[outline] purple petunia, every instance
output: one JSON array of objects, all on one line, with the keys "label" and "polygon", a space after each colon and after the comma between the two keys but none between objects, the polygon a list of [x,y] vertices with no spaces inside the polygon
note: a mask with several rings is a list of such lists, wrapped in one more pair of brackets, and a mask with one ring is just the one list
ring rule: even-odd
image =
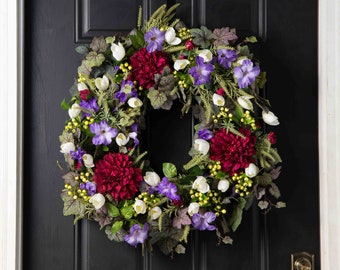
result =
[{"label": "purple petunia", "polygon": [[241,88],[244,88],[248,86],[254,82],[256,78],[260,73],[260,68],[257,66],[254,67],[252,61],[248,59],[243,60],[243,61],[241,66],[238,66],[234,68],[234,75],[238,82],[238,86]]},{"label": "purple petunia", "polygon": [[71,158],[74,160],[79,160],[77,161],[81,163],[82,161],[82,156],[87,153],[79,147],[78,148],[76,151],[70,151]]},{"label": "purple petunia", "polygon": [[100,144],[108,145],[111,143],[112,139],[113,138],[117,136],[118,132],[117,130],[109,126],[107,122],[104,120],[103,120],[98,124],[99,123],[94,123],[90,125],[90,131],[95,135],[92,140],[92,143],[95,145],[102,145]]},{"label": "purple petunia", "polygon": [[227,69],[231,67],[232,62],[233,62],[237,59],[237,55],[235,50],[223,49],[219,49],[218,51],[217,49],[218,59],[218,63]]},{"label": "purple petunia", "polygon": [[85,183],[81,183],[80,185],[80,189],[86,189],[87,193],[89,196],[93,196],[96,192],[96,184],[92,182],[87,182]]},{"label": "purple petunia", "polygon": [[155,51],[161,51],[162,49],[163,43],[165,39],[165,31],[161,31],[161,30],[155,27],[153,27],[149,32],[145,33],[144,38],[148,44],[146,48],[146,50],[150,53],[154,52]]},{"label": "purple petunia", "polygon": [[212,212],[206,212],[206,213],[202,215],[203,214],[195,213],[192,217],[192,224],[195,229],[200,230],[215,230],[216,228],[214,225],[208,224],[216,220],[216,215]]},{"label": "purple petunia", "polygon": [[213,132],[209,130],[205,129],[202,129],[198,131],[198,136],[200,139],[207,140],[207,141],[211,139],[213,136]]},{"label": "purple petunia", "polygon": [[97,103],[97,99],[95,98],[94,98],[90,100],[82,100],[79,104],[80,107],[85,109],[89,111],[90,112],[83,112],[83,117],[86,116],[91,116],[92,113],[97,112],[98,112],[99,108]]},{"label": "purple petunia", "polygon": [[169,181],[167,177],[163,177],[161,182],[156,186],[156,190],[157,190],[159,194],[165,195],[168,199],[176,201],[180,200],[180,196],[177,193],[177,186],[173,183]]},{"label": "purple petunia", "polygon": [[200,85],[211,82],[210,81],[210,75],[214,68],[214,66],[210,63],[204,63],[204,59],[202,57],[198,56],[196,58],[196,66],[192,67],[189,69],[189,73],[194,79],[194,85]]},{"label": "purple petunia", "polygon": [[149,227],[148,223],[145,223],[142,229],[139,224],[134,224],[130,229],[130,234],[128,234],[124,236],[124,240],[130,245],[136,247],[138,243],[139,243],[143,244],[146,239],[147,239],[148,235],[148,231]]},{"label": "purple petunia", "polygon": [[134,85],[132,81],[128,80],[123,80],[121,84],[121,87],[119,92],[115,93],[114,97],[120,100],[121,103],[124,103],[130,95],[131,98],[132,97],[136,97],[138,96],[137,91],[133,89],[134,87]]}]

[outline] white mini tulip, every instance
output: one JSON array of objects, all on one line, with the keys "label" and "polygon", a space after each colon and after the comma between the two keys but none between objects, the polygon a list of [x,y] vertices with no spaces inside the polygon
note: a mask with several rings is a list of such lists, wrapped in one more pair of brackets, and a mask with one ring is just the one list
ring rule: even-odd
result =
[{"label": "white mini tulip", "polygon": [[84,165],[86,168],[90,168],[94,167],[93,159],[92,155],[88,154],[84,154],[82,157],[83,163],[84,161]]},{"label": "white mini tulip", "polygon": [[198,51],[199,54],[197,55],[203,58],[204,60],[204,62],[210,62],[212,60],[213,56],[212,52],[210,50],[206,49]]},{"label": "white mini tulip", "polygon": [[194,214],[199,212],[200,205],[198,205],[200,204],[196,202],[192,202],[192,204],[191,202],[188,208],[188,214],[191,216],[195,215]]},{"label": "white mini tulip", "polygon": [[251,101],[249,100],[253,97],[245,96],[239,96],[237,100],[240,106],[245,109],[248,110],[253,110],[253,105]]},{"label": "white mini tulip", "polygon": [[112,54],[114,58],[118,61],[122,60],[124,58],[125,54],[125,50],[123,46],[119,41],[118,44],[118,45],[114,43],[112,43],[111,48]]},{"label": "white mini tulip", "polygon": [[151,220],[155,220],[159,218],[159,217],[162,213],[162,211],[160,207],[156,206],[157,207],[153,207],[149,212],[148,215],[150,216]]},{"label": "white mini tulip", "polygon": [[77,84],[77,87],[78,91],[88,90],[88,89],[87,85],[83,82],[81,82]]},{"label": "white mini tulip", "polygon": [[132,108],[137,108],[142,106],[143,104],[143,103],[140,99],[136,97],[133,97],[128,100],[128,105]]},{"label": "white mini tulip", "polygon": [[78,103],[74,103],[71,107],[71,108],[68,109],[68,113],[71,119],[75,118],[80,114],[81,110],[81,108]]},{"label": "white mini tulip", "polygon": [[109,80],[104,74],[102,78],[99,77],[95,79],[95,84],[97,88],[98,89],[102,91],[104,91],[108,89],[109,85]]},{"label": "white mini tulip", "polygon": [[210,189],[210,187],[208,183],[207,182],[206,178],[205,178],[202,176],[198,176],[194,182],[193,181],[192,188],[197,190],[201,193],[207,193]]},{"label": "white mini tulip", "polygon": [[215,93],[214,95],[213,93],[213,101],[214,105],[219,106],[223,106],[225,105],[225,101],[224,97],[220,95]]},{"label": "white mini tulip", "polygon": [[190,62],[189,60],[185,59],[177,59],[179,60],[175,60],[174,65],[174,69],[178,71],[179,70],[184,69]]},{"label": "white mini tulip", "polygon": [[255,164],[251,163],[250,163],[248,167],[245,169],[245,173],[248,177],[252,178],[254,177],[258,174],[259,170],[259,169]]},{"label": "white mini tulip", "polygon": [[95,194],[90,198],[89,202],[92,203],[92,204],[97,210],[101,208],[105,203],[105,198],[101,193],[97,193]]},{"label": "white mini tulip", "polygon": [[169,27],[165,34],[165,39],[168,44],[173,45],[178,45],[181,41],[181,39],[177,37],[176,38],[176,34],[175,31],[173,27]]},{"label": "white mini tulip", "polygon": [[116,137],[116,140],[115,138],[117,145],[122,146],[126,145],[129,141],[130,138],[125,136],[123,133],[119,133]]},{"label": "white mini tulip", "polygon": [[60,150],[61,148],[60,152],[65,154],[69,154],[71,151],[75,151],[75,146],[73,142],[67,142],[62,144],[61,143]]},{"label": "white mini tulip", "polygon": [[262,114],[263,120],[266,124],[274,126],[279,125],[278,117],[276,116],[275,115],[273,112],[269,111],[268,112],[262,111]]},{"label": "white mini tulip", "polygon": [[149,185],[154,187],[157,186],[160,181],[160,178],[158,174],[154,172],[147,171],[144,177],[144,181]]},{"label": "white mini tulip", "polygon": [[139,199],[137,199],[134,204],[133,207],[136,213],[139,214],[145,214],[147,209],[146,204],[144,203],[145,202]]},{"label": "white mini tulip", "polygon": [[194,149],[198,150],[198,151],[204,155],[205,155],[209,152],[210,146],[210,145],[206,140],[200,139],[195,139],[194,144]]},{"label": "white mini tulip", "polygon": [[222,192],[226,192],[229,188],[230,184],[228,180],[224,179],[220,179],[222,180],[219,180],[218,184],[218,188],[217,186],[218,190],[220,190]]}]

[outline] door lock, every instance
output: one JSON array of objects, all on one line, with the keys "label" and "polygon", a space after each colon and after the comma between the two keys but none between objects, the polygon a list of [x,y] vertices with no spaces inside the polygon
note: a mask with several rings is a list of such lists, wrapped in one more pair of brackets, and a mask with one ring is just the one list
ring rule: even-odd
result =
[{"label": "door lock", "polygon": [[310,254],[306,252],[297,252],[293,254],[291,254],[291,270],[315,270],[314,265],[314,254]]}]

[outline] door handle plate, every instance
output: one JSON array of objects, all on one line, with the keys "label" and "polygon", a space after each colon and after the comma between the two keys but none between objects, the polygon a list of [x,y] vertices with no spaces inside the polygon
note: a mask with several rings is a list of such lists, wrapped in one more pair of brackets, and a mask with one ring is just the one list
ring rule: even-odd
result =
[{"label": "door handle plate", "polygon": [[298,252],[291,254],[291,270],[315,270],[314,255],[306,252]]}]

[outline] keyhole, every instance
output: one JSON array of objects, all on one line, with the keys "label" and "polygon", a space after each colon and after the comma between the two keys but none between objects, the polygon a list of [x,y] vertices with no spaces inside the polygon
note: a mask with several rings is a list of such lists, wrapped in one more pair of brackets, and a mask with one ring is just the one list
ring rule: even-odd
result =
[{"label": "keyhole", "polygon": [[310,270],[312,269],[312,265],[310,261],[308,259],[304,258],[299,258],[295,261],[294,266],[295,270]]}]

